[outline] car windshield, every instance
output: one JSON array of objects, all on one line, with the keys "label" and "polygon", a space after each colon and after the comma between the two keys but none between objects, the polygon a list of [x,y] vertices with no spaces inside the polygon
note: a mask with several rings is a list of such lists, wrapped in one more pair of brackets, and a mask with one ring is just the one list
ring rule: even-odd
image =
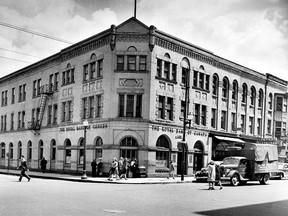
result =
[{"label": "car windshield", "polygon": [[234,165],[238,165],[239,163],[239,159],[233,158],[227,158],[223,160],[223,165],[232,165],[230,164]]}]

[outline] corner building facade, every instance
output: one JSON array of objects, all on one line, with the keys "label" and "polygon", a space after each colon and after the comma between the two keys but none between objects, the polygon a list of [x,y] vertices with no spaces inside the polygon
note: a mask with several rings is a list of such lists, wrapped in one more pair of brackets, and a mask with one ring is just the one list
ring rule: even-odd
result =
[{"label": "corner building facade", "polygon": [[[215,55],[211,52],[158,30],[153,26],[148,27],[133,17],[118,26],[113,25],[107,30],[62,50],[58,53],[0,79],[1,103],[1,131],[0,135],[1,145],[0,167],[15,167],[19,166],[21,154],[26,157],[31,170],[40,169],[40,161],[43,156],[48,160],[48,171],[59,172],[82,173],[84,159],[84,129],[83,122],[86,118],[89,122],[86,134],[86,165],[88,174],[91,170],[90,162],[101,157],[104,165],[104,173],[108,173],[110,163],[114,157],[137,158],[140,165],[145,166],[148,177],[159,176],[168,171],[169,161],[174,160],[177,165],[177,174],[191,175],[206,165],[209,159],[219,160],[228,145],[240,142],[273,142],[281,146],[285,142],[287,114],[287,82],[270,74],[262,74]],[[185,145],[181,141],[183,136],[185,130]]]}]

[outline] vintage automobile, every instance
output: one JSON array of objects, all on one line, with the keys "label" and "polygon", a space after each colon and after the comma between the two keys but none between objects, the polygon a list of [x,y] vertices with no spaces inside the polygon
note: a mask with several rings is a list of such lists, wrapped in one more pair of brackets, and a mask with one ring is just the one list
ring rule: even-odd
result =
[{"label": "vintage automobile", "polygon": [[271,173],[270,178],[273,179],[278,179],[282,180],[281,179],[288,176],[288,163],[278,163],[278,171],[276,172]]}]

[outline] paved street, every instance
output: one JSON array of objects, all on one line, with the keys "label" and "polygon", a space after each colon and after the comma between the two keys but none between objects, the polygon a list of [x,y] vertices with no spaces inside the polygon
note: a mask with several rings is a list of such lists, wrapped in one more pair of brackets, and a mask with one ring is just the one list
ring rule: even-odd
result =
[{"label": "paved street", "polygon": [[17,182],[19,177],[11,175],[0,175],[0,211],[1,216],[22,215],[32,216],[51,215],[131,215],[157,215],[218,215],[257,215],[266,216],[275,215],[279,216],[288,214],[288,180],[272,180],[268,186],[261,185],[257,182],[248,183],[246,186],[233,187],[229,185],[225,185],[223,190],[218,190],[211,191],[207,190],[207,183],[161,184],[120,184],[86,183],[33,178],[29,183],[24,178],[22,182]]}]

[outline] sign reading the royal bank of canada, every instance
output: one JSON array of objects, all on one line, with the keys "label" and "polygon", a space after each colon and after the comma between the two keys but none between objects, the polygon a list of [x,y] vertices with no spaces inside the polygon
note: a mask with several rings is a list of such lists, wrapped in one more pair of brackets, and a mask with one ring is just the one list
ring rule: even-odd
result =
[{"label": "sign reading the royal bank of canada", "polygon": [[[59,128],[59,132],[72,131],[84,130],[84,126],[82,125],[78,125],[80,126],[73,126],[61,127]],[[106,128],[109,126],[106,124],[92,124],[87,127],[88,131],[90,129],[101,129]]]},{"label": "sign reading the royal bank of canada", "polygon": [[[165,126],[158,126],[152,125],[152,131],[159,131],[171,133],[175,133],[176,135],[175,139],[179,139],[178,138],[177,134],[183,134],[183,129],[176,128]],[[195,130],[190,129],[186,129],[186,134],[190,135],[199,136],[206,136],[204,137],[208,136],[208,133],[206,132]]]}]

